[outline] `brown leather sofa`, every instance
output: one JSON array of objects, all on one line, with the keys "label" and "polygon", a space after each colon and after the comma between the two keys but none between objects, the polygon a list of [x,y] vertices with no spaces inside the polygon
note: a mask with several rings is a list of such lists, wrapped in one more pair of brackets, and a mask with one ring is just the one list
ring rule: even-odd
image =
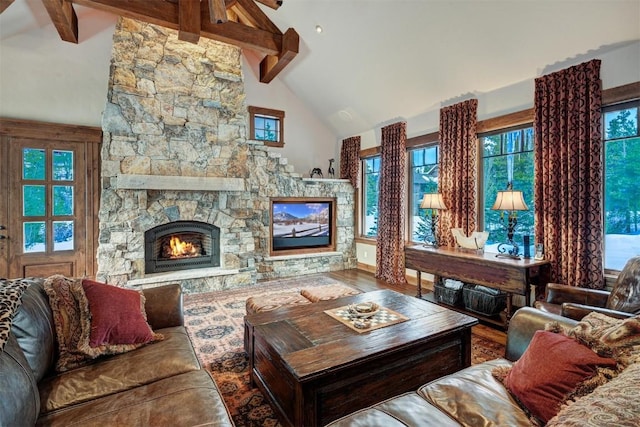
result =
[{"label": "brown leather sofa", "polygon": [[0,356],[0,426],[27,426],[31,425],[54,426],[193,426],[197,425],[218,426],[234,426],[216,385],[209,373],[201,368],[183,323],[182,294],[179,285],[169,285],[145,290],[147,320],[155,331],[164,335],[165,339],[126,353],[101,358],[88,365],[58,374],[53,371],[56,354],[56,343],[54,323],[47,296],[43,289],[43,279],[30,279],[31,283],[23,295],[21,305],[14,317],[8,342]]},{"label": "brown leather sofa", "polygon": [[564,326],[572,326],[576,324],[574,320],[530,308],[522,308],[515,313],[510,322],[508,332],[505,359],[499,359],[472,366],[424,385],[415,392],[406,393],[353,413],[329,424],[332,427],[391,427],[418,426],[422,427],[435,426],[441,427],[454,426],[531,426],[530,419],[500,382],[493,377],[491,371],[497,366],[508,366],[523,354],[536,331],[544,328],[547,322],[557,321]]}]

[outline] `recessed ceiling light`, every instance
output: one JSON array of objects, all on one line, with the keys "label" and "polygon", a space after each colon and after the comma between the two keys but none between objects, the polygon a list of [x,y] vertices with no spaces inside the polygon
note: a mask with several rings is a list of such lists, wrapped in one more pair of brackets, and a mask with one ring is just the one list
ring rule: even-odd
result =
[{"label": "recessed ceiling light", "polygon": [[317,33],[322,33],[323,29],[320,25],[316,25],[315,29]]}]

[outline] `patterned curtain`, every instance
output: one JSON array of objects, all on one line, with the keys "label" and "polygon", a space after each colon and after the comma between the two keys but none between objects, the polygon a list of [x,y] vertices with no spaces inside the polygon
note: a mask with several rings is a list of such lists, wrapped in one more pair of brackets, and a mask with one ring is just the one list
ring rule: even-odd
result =
[{"label": "patterned curtain", "polygon": [[405,200],[406,186],[405,182],[406,160],[406,123],[399,122],[382,128],[381,155],[381,166],[379,186],[376,263],[376,277],[384,280],[392,284],[406,284],[404,263],[405,223]]},{"label": "patterned curtain", "polygon": [[544,246],[545,258],[552,262],[550,281],[581,287],[598,288],[604,287],[602,238],[603,234],[602,217],[603,213],[602,200],[603,170],[601,124],[601,101],[600,59],[588,62],[535,79],[534,121],[535,143],[535,191],[536,215],[535,227],[536,235]]},{"label": "patterned curtain", "polygon": [[349,180],[354,188],[355,189],[359,188],[360,160],[361,136],[355,136],[343,140],[341,148],[340,165],[340,178]]},{"label": "patterned curtain", "polygon": [[477,218],[477,173],[476,169],[477,157],[477,99],[473,99],[443,108],[440,111],[440,145],[439,190],[448,209],[440,212],[440,218],[437,232],[441,246],[455,246],[455,240],[450,232],[451,228],[462,228],[467,235],[476,230]]}]

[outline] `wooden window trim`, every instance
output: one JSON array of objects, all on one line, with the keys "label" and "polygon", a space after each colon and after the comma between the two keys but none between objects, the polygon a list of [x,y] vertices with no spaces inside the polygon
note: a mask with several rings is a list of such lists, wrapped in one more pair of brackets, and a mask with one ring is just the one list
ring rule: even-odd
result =
[{"label": "wooden window trim", "polygon": [[421,148],[430,145],[432,145],[439,142],[439,132],[434,132],[422,135],[410,138],[408,138],[406,142],[406,146],[407,150]]},{"label": "wooden window trim", "polygon": [[248,111],[250,115],[249,119],[250,135],[250,140],[255,140],[255,116],[260,115],[276,117],[279,123],[279,141],[275,142],[262,140],[256,140],[264,143],[264,145],[272,147],[284,147],[284,124],[285,112],[281,110],[253,106],[249,106]]}]

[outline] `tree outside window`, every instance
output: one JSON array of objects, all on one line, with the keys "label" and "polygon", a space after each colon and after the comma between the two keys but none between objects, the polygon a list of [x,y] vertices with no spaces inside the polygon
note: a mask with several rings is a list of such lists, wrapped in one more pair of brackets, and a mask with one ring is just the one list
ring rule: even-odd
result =
[{"label": "tree outside window", "polygon": [[[514,241],[521,244],[525,235],[531,236],[529,244],[534,245],[534,176],[533,127],[521,127],[479,136],[483,151],[482,164],[483,187],[482,192],[481,221],[484,225],[484,230],[490,233],[484,250],[490,252],[497,252],[497,245],[507,241],[507,218],[504,212],[492,210],[498,191],[505,190],[510,182],[514,190],[522,191],[525,202],[530,210],[517,212],[518,223],[514,235]],[[519,251],[523,251],[522,244]]]},{"label": "tree outside window", "polygon": [[621,270],[629,258],[640,254],[640,138],[638,130],[640,100],[629,103],[608,107],[603,110],[604,133],[605,169],[604,186],[605,197],[604,204],[605,262],[604,269],[615,270]]},{"label": "tree outside window", "polygon": [[409,183],[409,188],[411,188],[410,200],[411,212],[410,216],[411,238],[413,242],[423,242],[425,238],[431,235],[431,218],[430,213],[425,209],[421,209],[420,205],[422,198],[425,193],[436,193],[438,189],[439,155],[439,148],[437,144],[432,146],[410,150],[409,153],[410,160]]},{"label": "tree outside window", "polygon": [[362,207],[363,217],[361,234],[365,237],[375,238],[377,235],[378,203],[381,156],[377,155],[362,160],[363,164],[363,196]]}]

